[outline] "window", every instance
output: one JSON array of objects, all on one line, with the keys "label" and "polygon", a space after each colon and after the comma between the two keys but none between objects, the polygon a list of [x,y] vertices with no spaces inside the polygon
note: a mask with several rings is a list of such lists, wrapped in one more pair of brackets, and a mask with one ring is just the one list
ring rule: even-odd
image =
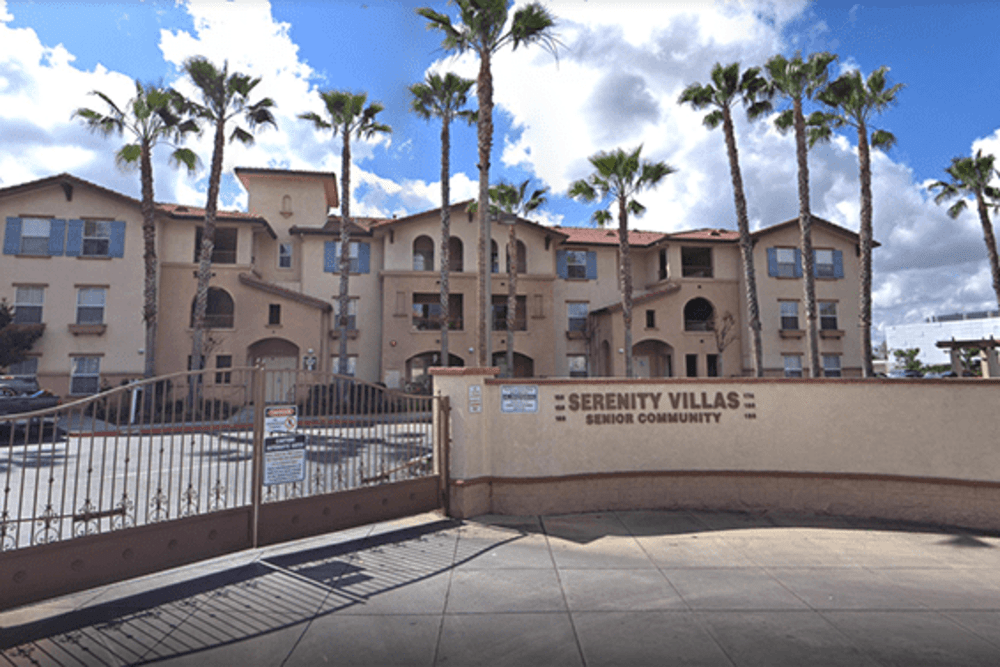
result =
[{"label": "window", "polygon": [[42,311],[44,295],[44,287],[40,286],[17,286],[15,294],[13,322],[21,324],[36,324],[42,322]]},{"label": "window", "polygon": [[29,255],[49,255],[49,239],[52,220],[47,219],[25,218],[22,220],[21,235],[20,254]]},{"label": "window", "polygon": [[[412,321],[414,329],[423,330],[440,330],[442,319],[440,293],[414,293],[412,304]],[[463,294],[449,294],[449,330],[461,330],[463,326]]]},{"label": "window", "polygon": [[[211,259],[212,264],[235,264],[237,260],[237,244],[238,230],[234,228],[228,228],[220,227],[215,230],[213,251]],[[198,263],[200,259],[203,231],[203,227],[197,227],[195,241],[194,263]]]},{"label": "window", "polygon": [[782,355],[784,368],[784,376],[787,378],[799,378],[803,377],[802,370],[802,355],[794,354],[792,355]]},{"label": "window", "polygon": [[838,329],[837,312],[837,303],[830,301],[821,301],[819,304],[820,328],[822,330],[833,331]]},{"label": "window", "polygon": [[232,367],[232,355],[217,355],[216,357],[215,366],[217,370],[215,374],[215,384],[231,384],[231,371],[219,369],[228,369]]},{"label": "window", "polygon": [[572,302],[567,303],[568,319],[568,331],[573,332],[582,332],[586,330],[587,325],[588,307],[588,303],[584,302]]},{"label": "window", "polygon": [[712,255],[711,248],[691,247],[681,247],[682,273],[683,277],[710,278],[713,276]]},{"label": "window", "polygon": [[76,324],[82,325],[103,324],[106,298],[106,290],[102,287],[84,287],[78,289]]},{"label": "window", "polygon": [[[516,273],[521,274],[526,273],[526,248],[524,244],[521,240],[516,240]],[[506,270],[510,273],[510,257],[509,248],[507,248]]]},{"label": "window", "polygon": [[99,375],[100,361],[100,356],[81,356],[72,358],[72,368],[70,384],[70,394],[77,395],[97,393],[100,389],[100,379]]},{"label": "window", "polygon": [[452,236],[449,239],[449,258],[448,262],[450,271],[459,272],[463,272],[463,243],[458,237]]},{"label": "window", "polygon": [[[370,244],[351,241],[348,246],[349,264],[348,269],[350,273],[369,273],[370,257]],[[340,273],[340,241],[327,241],[324,245],[324,272]]]},{"label": "window", "polygon": [[84,221],[83,230],[82,256],[87,256],[108,257],[110,252],[111,226],[111,221],[107,220],[100,221],[89,220]]},{"label": "window", "polygon": [[14,376],[21,379],[32,380],[36,379],[37,375],[38,361],[38,357],[29,357],[22,361],[10,364],[7,369],[7,374]]},{"label": "window", "polygon": [[345,358],[347,363],[346,374],[341,369],[339,363],[340,357],[335,355],[331,357],[331,372],[338,374],[345,374],[354,377],[356,374],[357,355],[349,355]]},{"label": "window", "polygon": [[269,304],[269,308],[268,325],[281,325],[281,304]]},{"label": "window", "polygon": [[287,194],[282,197],[281,209],[280,212],[284,217],[288,217],[293,214],[292,205],[292,198]]},{"label": "window", "polygon": [[583,279],[587,278],[587,253],[584,251],[566,251],[567,273],[567,277],[573,279]]},{"label": "window", "polygon": [[491,273],[499,273],[499,255],[498,246],[495,240],[491,240]]},{"label": "window", "polygon": [[668,250],[664,248],[659,250],[659,257],[658,280],[666,280],[668,276]]},{"label": "window", "polygon": [[781,330],[799,330],[798,311],[798,301],[780,301],[781,325]]},{"label": "window", "polygon": [[719,355],[715,354],[706,354],[706,368],[708,377],[720,377],[720,372]]},{"label": "window", "polygon": [[686,364],[686,373],[687,377],[697,377],[697,358],[698,354],[686,354],[685,358]]},{"label": "window", "polygon": [[700,297],[690,300],[684,307],[685,331],[711,331],[713,326],[714,309],[709,301]]},{"label": "window", "polygon": [[415,239],[413,245],[413,271],[433,271],[434,267],[434,243],[430,237],[422,235]]},{"label": "window", "polygon": [[[494,295],[492,299],[493,324],[492,329],[495,331],[507,331],[507,310],[508,296]],[[521,295],[517,295],[514,325],[514,331],[526,331],[526,296]]]},{"label": "window", "polygon": [[798,253],[796,248],[775,248],[775,256],[776,269],[772,276],[789,278],[796,277],[801,273],[797,269],[798,261],[797,263]]},{"label": "window", "polygon": [[284,269],[288,269],[292,268],[293,252],[293,247],[291,243],[279,243],[278,267]]},{"label": "window", "polygon": [[[234,328],[234,304],[231,296],[223,289],[210,286],[208,290],[205,320],[205,327],[209,329],[220,328]],[[190,327],[194,327],[195,306],[196,298],[192,301]]]},{"label": "window", "polygon": [[834,261],[834,250],[814,250],[815,273],[815,277],[832,278],[836,277],[836,273]]},{"label": "window", "polygon": [[645,312],[646,328],[652,329],[656,327],[655,310],[647,309]]},{"label": "window", "polygon": [[570,355],[567,357],[568,365],[568,371],[569,377],[588,377],[588,367],[586,355]]},{"label": "window", "polygon": [[822,358],[824,377],[833,378],[837,378],[841,377],[841,357],[838,355],[823,355]]},{"label": "window", "polygon": [[[353,331],[357,329],[357,317],[358,297],[353,297],[348,299],[347,314],[347,323],[346,330]],[[339,329],[340,325],[340,301],[338,297],[333,300],[334,314],[334,326]]]}]

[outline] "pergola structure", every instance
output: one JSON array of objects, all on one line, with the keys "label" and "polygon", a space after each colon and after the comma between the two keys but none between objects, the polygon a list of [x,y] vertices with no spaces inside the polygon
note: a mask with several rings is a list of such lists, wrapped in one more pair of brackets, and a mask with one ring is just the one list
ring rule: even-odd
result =
[{"label": "pergola structure", "polygon": [[1000,378],[1000,360],[996,349],[1000,346],[1000,342],[991,337],[987,339],[979,339],[957,340],[953,338],[947,341],[940,341],[935,344],[939,348],[949,350],[952,368],[952,372],[959,376],[963,373],[960,351],[964,348],[971,348],[979,350],[981,357],[985,362],[982,366],[982,374],[984,378]]}]

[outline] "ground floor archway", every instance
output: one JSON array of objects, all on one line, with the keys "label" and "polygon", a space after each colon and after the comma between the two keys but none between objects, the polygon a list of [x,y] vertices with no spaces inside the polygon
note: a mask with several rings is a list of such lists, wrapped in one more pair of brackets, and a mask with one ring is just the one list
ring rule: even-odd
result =
[{"label": "ground floor archway", "polygon": [[663,377],[673,377],[673,347],[662,341],[649,339],[641,341],[633,346],[633,364],[634,376],[638,378]]},{"label": "ground floor archway", "polygon": [[534,377],[534,362],[532,358],[520,353],[514,352],[514,371],[512,375],[508,375],[507,370],[507,361],[506,352],[493,352],[493,366],[498,366],[501,370],[500,375],[504,377]]},{"label": "ground floor archway", "polygon": [[[440,351],[428,351],[411,356],[406,362],[405,373],[405,387],[408,392],[419,393],[429,393],[431,386],[431,378],[428,372],[429,368],[443,366]],[[464,367],[464,360],[460,357],[449,352],[447,366],[452,367]]]},{"label": "ground floor archway", "polygon": [[299,347],[287,339],[277,338],[266,338],[255,342],[247,348],[247,365],[253,366],[259,364],[263,365],[267,370],[276,372],[266,374],[265,401],[269,403],[294,401],[295,385],[295,372],[298,367]]}]

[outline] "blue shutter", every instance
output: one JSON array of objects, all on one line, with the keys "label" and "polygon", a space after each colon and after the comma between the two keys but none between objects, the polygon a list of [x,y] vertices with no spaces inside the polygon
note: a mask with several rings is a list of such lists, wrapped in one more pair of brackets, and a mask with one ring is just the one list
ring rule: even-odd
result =
[{"label": "blue shutter", "polygon": [[795,247],[794,252],[794,277],[799,278],[803,276],[801,249]]},{"label": "blue shutter", "polygon": [[22,224],[21,218],[14,218],[8,217],[6,220],[6,225],[3,252],[5,254],[15,255],[19,253],[20,249],[20,243]]},{"label": "blue shutter", "polygon": [[54,219],[50,221],[50,232],[48,248],[48,255],[59,256],[63,255],[64,249],[66,220]]},{"label": "blue shutter", "polygon": [[326,241],[324,244],[324,272],[336,273],[337,271],[338,257],[336,252],[338,243],[334,241]]},{"label": "blue shutter", "polygon": [[768,275],[772,277],[777,277],[779,273],[776,248],[768,248],[767,253]]},{"label": "blue shutter", "polygon": [[109,249],[109,256],[120,258],[124,256],[125,234],[125,221],[112,221],[110,226],[111,230]]},{"label": "blue shutter", "polygon": [[586,256],[586,278],[589,280],[597,280],[597,270],[596,251],[587,251]]},{"label": "blue shutter", "polygon": [[359,267],[358,272],[362,274],[366,274],[370,272],[370,244],[366,243],[358,243],[358,265]]},{"label": "blue shutter", "polygon": [[843,253],[839,250],[833,250],[834,274],[834,278],[841,279],[844,277],[843,260]]},{"label": "blue shutter", "polygon": [[568,278],[567,250],[557,250],[556,254],[557,266],[557,277],[564,279]]},{"label": "blue shutter", "polygon": [[84,224],[82,220],[68,220],[67,231],[67,239],[65,252],[66,256],[80,256],[82,251],[83,228]]}]

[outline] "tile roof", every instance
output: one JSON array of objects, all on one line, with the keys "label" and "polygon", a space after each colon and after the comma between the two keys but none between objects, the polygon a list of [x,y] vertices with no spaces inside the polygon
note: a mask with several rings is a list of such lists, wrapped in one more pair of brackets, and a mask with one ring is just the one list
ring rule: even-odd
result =
[{"label": "tile roof", "polygon": [[[652,301],[662,296],[667,296],[678,292],[681,288],[680,283],[670,282],[659,289],[638,295],[633,297],[633,306],[635,306]],[[620,301],[604,307],[596,309],[592,312],[614,312],[622,310],[623,307]]]},{"label": "tile roof", "polygon": [[22,193],[54,185],[61,185],[64,189],[68,199],[72,199],[72,188],[77,185],[87,187],[122,201],[139,206],[141,201],[65,172],[56,175],[7,187],[0,188],[0,197]]},{"label": "tile roof", "polygon": [[235,167],[234,172],[243,185],[245,189],[249,190],[247,177],[259,176],[272,177],[282,177],[318,179],[322,181],[328,207],[335,207],[339,205],[336,174],[332,172],[263,168]]},{"label": "tile roof", "polygon": [[[557,227],[550,228],[566,235],[565,243],[575,243],[595,245],[618,245],[619,241],[617,228],[569,227]],[[666,233],[634,230],[629,230],[629,243],[633,246],[648,246],[666,237]]]},{"label": "tile roof", "polygon": [[263,280],[249,273],[240,273],[238,277],[241,283],[250,287],[312,307],[323,311],[330,312],[333,308],[332,304],[317,298]]},{"label": "tile roof", "polygon": [[[217,210],[216,215],[216,220],[226,222],[242,222],[261,224],[272,238],[278,238],[266,218],[237,211]],[[205,216],[205,209],[183,205],[166,203],[157,203],[156,207],[162,212],[175,219],[203,220]]]},{"label": "tile roof", "polygon": [[705,228],[701,229],[677,232],[669,235],[670,239],[683,240],[692,240],[725,241],[730,242],[739,240],[739,235],[738,231],[719,228]]}]

